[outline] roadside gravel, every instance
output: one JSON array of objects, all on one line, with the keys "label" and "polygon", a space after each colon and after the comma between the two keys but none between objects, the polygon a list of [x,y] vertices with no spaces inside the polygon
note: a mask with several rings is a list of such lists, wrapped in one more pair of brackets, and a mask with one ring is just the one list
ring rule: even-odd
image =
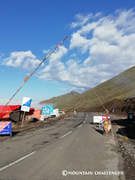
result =
[{"label": "roadside gravel", "polygon": [[135,137],[134,139],[135,126],[134,124],[130,125],[129,124],[128,120],[125,118],[126,119],[116,118],[112,121],[113,126],[113,130],[115,138],[117,143],[118,153],[121,153],[123,160],[124,172],[126,180],[134,180],[135,178]]}]

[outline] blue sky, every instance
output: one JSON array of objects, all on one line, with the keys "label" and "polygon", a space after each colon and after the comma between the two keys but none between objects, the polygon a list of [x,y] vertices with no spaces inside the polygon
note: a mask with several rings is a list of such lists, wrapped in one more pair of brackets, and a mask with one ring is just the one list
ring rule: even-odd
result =
[{"label": "blue sky", "polygon": [[55,0],[50,1],[44,0],[0,0],[0,72],[1,74],[0,79],[1,85],[0,92],[0,104],[2,105],[6,103],[22,84],[26,76],[31,74],[31,73],[53,48],[67,36],[68,38],[44,63],[19,92],[14,98],[10,104],[21,104],[23,96],[31,97],[33,101],[33,106],[40,101],[56,96],[67,93],[73,90],[80,92],[85,91],[103,82],[127,69],[135,64],[135,44],[135,0],[115,0],[111,1],[107,0]]}]

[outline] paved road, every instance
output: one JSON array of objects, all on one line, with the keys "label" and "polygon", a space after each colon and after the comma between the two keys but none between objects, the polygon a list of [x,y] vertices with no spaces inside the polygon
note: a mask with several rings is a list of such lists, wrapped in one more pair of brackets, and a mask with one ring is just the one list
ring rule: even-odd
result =
[{"label": "paved road", "polygon": [[[4,148],[0,148],[0,180],[66,180],[83,180],[87,179],[94,180],[119,180],[118,172],[123,174],[122,167],[118,167],[118,164],[121,159],[120,155],[117,152],[115,140],[113,135],[109,136],[102,136],[102,129],[97,128],[96,126],[92,124],[92,113],[81,113],[76,117],[72,117],[65,120],[50,127],[46,127],[41,129],[37,131],[37,135],[33,132],[17,136],[11,140],[0,143],[0,145]],[[50,136],[46,133],[49,131],[52,136]],[[124,174],[120,177],[124,180]],[[42,139],[40,141],[39,137]]]}]

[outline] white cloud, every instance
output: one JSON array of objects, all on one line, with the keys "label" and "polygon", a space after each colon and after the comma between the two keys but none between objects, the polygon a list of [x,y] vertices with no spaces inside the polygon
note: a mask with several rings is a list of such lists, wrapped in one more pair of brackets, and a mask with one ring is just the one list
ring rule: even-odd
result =
[{"label": "white cloud", "polygon": [[43,50],[43,53],[47,54],[51,52],[51,49],[52,48]]},{"label": "white cloud", "polygon": [[62,77],[63,81],[66,81],[66,79],[70,78],[66,76],[69,76],[67,75],[64,63],[63,63],[60,61],[63,56],[66,55],[67,51],[67,50],[64,46],[60,46],[57,51],[56,51],[50,56],[49,65],[45,67],[45,68],[38,72],[38,77],[42,79],[48,80],[59,81]]},{"label": "white cloud", "polygon": [[[86,86],[92,87],[103,82],[108,79],[125,70],[134,65],[135,65],[135,50],[134,52],[135,46],[135,11],[132,9],[128,10],[119,10],[112,14],[107,16],[103,16],[100,12],[98,16],[90,14],[92,15],[86,18],[83,16],[82,24],[77,18],[77,22],[72,23],[72,27],[79,27],[74,32],[71,37],[70,44],[70,49],[82,53],[79,55],[85,55],[85,59],[82,59],[81,64],[76,62],[76,69],[75,67],[76,77],[70,69],[72,69],[73,65],[72,63],[71,67],[68,67],[68,71],[70,71],[70,77],[75,77],[76,81],[78,81],[78,87],[82,88],[82,87],[86,88]],[[74,82],[70,80],[70,85]],[[74,83],[75,87],[77,87],[76,83]]]},{"label": "white cloud", "polygon": [[88,49],[90,45],[90,40],[89,40],[86,38],[82,36],[78,33],[74,33],[72,36],[71,42],[70,45],[70,49],[77,48],[79,48],[81,52],[82,53],[86,53],[86,52]]},{"label": "white cloud", "polygon": [[12,52],[9,57],[5,58],[3,61],[3,65],[8,66],[16,67],[20,67],[27,70],[35,68],[41,61],[35,58],[37,57],[29,50],[30,51],[28,51]]},{"label": "white cloud", "polygon": [[134,45],[135,39],[135,13],[133,9],[129,10],[122,10],[116,11],[115,15],[102,16],[101,18],[99,15],[97,20],[93,19],[93,22],[89,21],[79,28],[73,34],[70,43],[70,49],[78,50],[82,53],[86,53],[89,52],[87,56],[83,62],[82,61],[82,66],[83,70],[87,70],[88,77],[91,81],[94,86],[106,80],[127,69],[135,64],[135,43]]},{"label": "white cloud", "polygon": [[[43,67],[37,72],[37,76],[41,79],[48,81],[57,81],[69,84],[72,90],[78,90],[82,91],[95,86],[116,75],[134,65],[135,65],[135,11],[132,9],[128,10],[118,10],[113,14],[105,16],[101,13],[94,14],[90,13],[86,15],[80,14],[76,15],[76,21],[70,24],[74,31],[71,35],[70,43],[69,44],[69,48],[65,48],[64,46],[60,46],[49,58],[49,64],[45,68]],[[9,57],[4,60],[4,64],[10,66],[17,67],[21,67],[26,70],[30,65],[33,69],[40,61],[36,57],[30,50],[25,52],[13,52]],[[45,49],[44,53],[49,53]]]},{"label": "white cloud", "polygon": [[75,28],[79,26],[83,26],[92,19],[94,19],[100,16],[101,16],[102,13],[100,12],[98,13],[95,14],[95,15],[91,13],[86,14],[88,15],[82,14],[76,14],[75,17],[76,21],[71,23],[71,28]]},{"label": "white cloud", "polygon": [[76,28],[78,26],[83,26],[86,22],[87,24],[87,22],[93,15],[91,13],[85,16],[82,14],[76,14],[75,16],[76,22],[71,23],[71,27],[74,28]]},{"label": "white cloud", "polygon": [[131,33],[133,32],[134,34],[135,30],[134,28],[135,20],[135,11],[132,9],[128,9],[130,10],[126,10],[120,11],[122,10],[117,10],[116,12],[118,15],[118,17],[115,21],[115,25],[116,23],[117,28],[121,29],[121,30],[123,33],[124,36],[126,33]]}]

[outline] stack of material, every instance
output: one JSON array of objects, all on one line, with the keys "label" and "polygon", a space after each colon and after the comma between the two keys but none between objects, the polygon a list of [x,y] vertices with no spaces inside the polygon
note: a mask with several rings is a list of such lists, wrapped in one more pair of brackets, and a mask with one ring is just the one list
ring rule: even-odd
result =
[{"label": "stack of material", "polygon": [[34,111],[32,115],[30,115],[30,118],[34,118],[40,120],[41,112],[41,111],[42,110],[38,109]]}]

